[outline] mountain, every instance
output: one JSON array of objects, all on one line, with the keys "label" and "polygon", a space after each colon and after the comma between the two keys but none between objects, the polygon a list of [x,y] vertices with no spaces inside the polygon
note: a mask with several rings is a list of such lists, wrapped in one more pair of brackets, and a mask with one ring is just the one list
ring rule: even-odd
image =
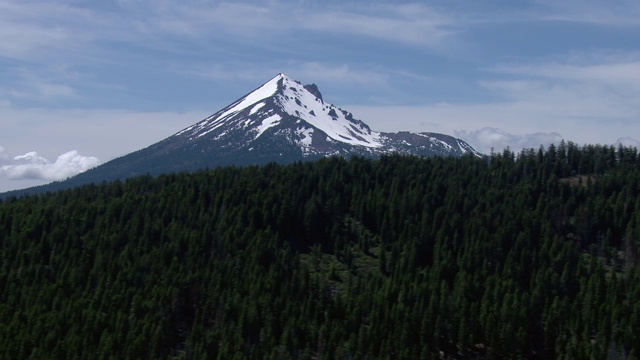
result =
[{"label": "mountain", "polygon": [[[271,162],[287,163],[303,160],[311,160],[333,155],[377,157],[383,154],[396,153],[424,156],[460,156],[466,154],[481,155],[465,142],[445,134],[404,132],[390,133],[374,131],[364,122],[353,117],[351,113],[325,102],[316,84],[304,85],[283,74],[279,74],[263,85],[203,120],[155,144],[111,161],[65,181],[25,190],[31,192],[51,191],[91,183],[97,183],[147,174],[156,175],[164,173],[187,171],[231,165],[239,166],[264,164]],[[8,194],[22,194],[23,190]]]}]

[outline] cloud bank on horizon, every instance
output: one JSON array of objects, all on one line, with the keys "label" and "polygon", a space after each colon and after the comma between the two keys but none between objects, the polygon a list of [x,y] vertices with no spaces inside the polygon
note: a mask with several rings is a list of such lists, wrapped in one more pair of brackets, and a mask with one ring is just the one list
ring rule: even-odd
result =
[{"label": "cloud bank on horizon", "polygon": [[378,131],[419,131],[442,132],[460,137],[482,152],[544,146],[564,139],[580,143],[639,145],[640,127],[640,2],[632,0],[535,0],[508,2],[495,0],[411,1],[285,1],[117,0],[84,3],[73,0],[0,0],[0,146],[0,165],[7,167],[0,176],[0,191],[33,185],[83,168],[81,158],[108,160],[149,145],[206,117],[281,72],[305,83],[316,83],[328,101],[346,109]]},{"label": "cloud bank on horizon", "polygon": [[60,155],[54,163],[34,151],[21,155],[16,156],[11,159],[4,148],[0,145],[0,180],[32,180],[48,182],[62,180],[70,177],[94,167],[100,164],[99,158],[91,156],[84,156],[73,150]]}]

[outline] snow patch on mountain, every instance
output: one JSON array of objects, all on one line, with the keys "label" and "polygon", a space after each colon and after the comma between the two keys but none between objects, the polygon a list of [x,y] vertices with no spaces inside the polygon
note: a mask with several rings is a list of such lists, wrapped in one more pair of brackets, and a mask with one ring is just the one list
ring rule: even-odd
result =
[{"label": "snow patch on mountain", "polygon": [[221,114],[217,116],[220,120],[231,114],[236,113],[260,101],[273,95],[277,92],[278,88],[278,83],[283,74],[278,75],[257,89],[247,95],[243,98],[237,101],[229,107]]},{"label": "snow patch on mountain", "polygon": [[[278,89],[278,82],[284,74],[280,74],[260,87],[236,101],[229,106],[214,114],[200,122],[184,129],[175,135],[181,135],[191,131],[191,139],[198,138],[207,134],[224,125],[229,118],[248,107],[257,103],[275,94]],[[251,109],[250,115],[258,111],[264,104],[263,102],[262,105],[258,104]]]},{"label": "snow patch on mountain", "polygon": [[312,142],[314,130],[313,128],[303,128],[297,130],[296,133],[300,138],[299,143],[300,144],[306,147],[307,147],[311,146]]},{"label": "snow patch on mountain", "polygon": [[260,125],[257,129],[258,132],[255,138],[257,138],[270,128],[278,124],[282,118],[279,114],[275,114],[268,117],[263,120],[262,121]]},{"label": "snow patch on mountain", "polygon": [[300,128],[294,131],[297,137],[296,143],[300,146],[302,151],[305,156],[311,153],[311,148],[313,140],[314,128]]},{"label": "snow patch on mountain", "polygon": [[358,145],[368,147],[381,147],[380,134],[371,130],[364,123],[354,120],[351,114],[338,108],[333,105],[324,103],[322,99],[305,88],[302,84],[283,75],[282,92],[276,96],[286,113],[302,119],[311,125],[326,133],[330,137],[336,140],[347,143],[351,145]]},{"label": "snow patch on mountain", "polygon": [[449,144],[444,141],[441,140],[436,138],[431,137],[430,140],[432,143],[441,145],[442,146],[450,150],[454,148]]},{"label": "snow patch on mountain", "polygon": [[469,149],[467,148],[468,144],[465,143],[459,139],[455,140],[457,141],[459,147],[463,154],[465,154],[469,152]]},{"label": "snow patch on mountain", "polygon": [[249,115],[253,115],[254,114],[261,108],[266,104],[264,102],[260,102],[254,106],[253,107],[249,113]]}]

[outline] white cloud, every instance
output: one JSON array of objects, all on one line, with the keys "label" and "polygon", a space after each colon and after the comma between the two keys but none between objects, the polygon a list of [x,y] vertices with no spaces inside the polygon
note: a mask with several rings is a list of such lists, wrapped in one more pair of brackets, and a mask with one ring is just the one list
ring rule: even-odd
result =
[{"label": "white cloud", "polygon": [[[146,112],[126,110],[86,109],[17,109],[10,106],[0,106],[0,128],[9,130],[0,132],[0,192],[40,185],[50,182],[52,178],[67,177],[85,167],[94,156],[104,161],[141,149],[167,137],[204,118],[226,104],[211,104],[212,110],[184,112]],[[70,144],[81,150],[76,156],[68,151]],[[14,160],[13,154],[24,154],[24,158]],[[37,156],[27,156],[33,149],[38,149]],[[39,158],[47,159],[47,164],[38,164]],[[54,163],[48,159],[57,159]],[[34,160],[35,165],[28,160]],[[58,156],[63,153],[67,156]],[[86,156],[80,154],[93,154]]]},{"label": "white cloud", "polygon": [[0,107],[0,124],[3,129],[11,129],[0,133],[0,144],[15,154],[26,153],[37,148],[39,154],[50,159],[69,150],[69,144],[83,153],[88,153],[105,161],[141,149],[167,137],[205,118],[226,104],[211,104],[211,109],[201,111],[179,112],[150,112],[126,110],[91,109],[52,109],[44,108],[18,109],[11,107]]},{"label": "white cloud", "polygon": [[97,157],[80,155],[75,149],[60,155],[55,162],[51,162],[34,151],[14,157],[13,161],[8,165],[4,165],[0,167],[0,178],[6,178],[12,180],[33,179],[51,181],[62,180],[97,166],[100,162]]},{"label": "white cloud", "polygon": [[[623,134],[640,134],[640,125],[639,121],[602,119],[597,117],[607,115],[602,109],[591,117],[589,111],[598,106],[585,103],[582,109],[577,106],[563,109],[558,104],[545,107],[545,102],[506,101],[487,104],[462,104],[446,103],[417,106],[374,106],[348,105],[344,108],[352,111],[355,117],[368,123],[372,129],[380,131],[396,131],[403,130],[419,132],[437,132],[452,135],[456,134],[476,148],[488,151],[492,145],[497,152],[503,149],[500,145],[508,146],[515,150],[526,144],[535,148],[554,139],[563,139],[580,144],[616,144]],[[482,132],[484,128],[500,129],[496,133]],[[499,137],[500,130],[506,134]]]},{"label": "white cloud", "polygon": [[455,136],[463,139],[473,145],[475,149],[483,153],[488,154],[493,150],[497,152],[508,147],[513,151],[517,152],[523,149],[537,148],[541,145],[545,147],[553,143],[558,143],[562,140],[562,136],[557,133],[538,133],[515,135],[517,134],[511,134],[503,130],[495,128],[487,127],[472,131],[455,131]]},{"label": "white cloud", "polygon": [[[358,118],[369,124],[373,130],[395,132],[401,130],[419,132],[433,132],[451,135],[461,138],[482,153],[489,153],[493,147],[498,152],[509,146],[514,152],[526,148],[537,148],[541,145],[547,145],[565,138],[562,134],[570,134],[568,139],[578,143],[587,142],[597,142],[612,143],[616,138],[615,130],[610,126],[608,131],[600,131],[607,126],[581,128],[573,121],[560,121],[555,117],[550,117],[522,104],[497,103],[476,105],[462,104],[438,104],[418,106],[380,106],[372,107],[351,105],[346,107]],[[595,131],[600,137],[596,140],[588,140],[594,138],[591,133]]]}]

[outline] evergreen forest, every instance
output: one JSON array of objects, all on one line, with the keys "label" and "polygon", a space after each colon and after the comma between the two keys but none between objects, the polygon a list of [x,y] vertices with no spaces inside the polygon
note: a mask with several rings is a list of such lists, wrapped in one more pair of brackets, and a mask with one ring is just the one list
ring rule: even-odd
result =
[{"label": "evergreen forest", "polygon": [[419,157],[392,155],[377,159],[336,157],[294,164],[219,168],[186,173],[146,176],[49,193],[0,199],[0,359],[638,359],[640,350],[640,156],[636,148],[562,143],[544,148],[494,153],[486,157]]}]

